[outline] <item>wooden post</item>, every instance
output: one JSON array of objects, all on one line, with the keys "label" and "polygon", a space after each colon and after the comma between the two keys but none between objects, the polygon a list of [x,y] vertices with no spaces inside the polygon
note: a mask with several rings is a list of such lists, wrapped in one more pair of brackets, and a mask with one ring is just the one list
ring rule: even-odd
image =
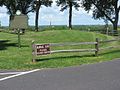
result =
[{"label": "wooden post", "polygon": [[98,56],[99,48],[99,42],[98,38],[96,38],[96,42],[95,47],[96,51],[95,52],[95,56]]},{"label": "wooden post", "polygon": [[20,49],[21,45],[21,43],[20,40],[21,42],[20,37],[20,29],[18,27],[18,46]]},{"label": "wooden post", "polygon": [[35,57],[35,48],[34,39],[31,44],[32,48],[32,62],[36,62]]}]

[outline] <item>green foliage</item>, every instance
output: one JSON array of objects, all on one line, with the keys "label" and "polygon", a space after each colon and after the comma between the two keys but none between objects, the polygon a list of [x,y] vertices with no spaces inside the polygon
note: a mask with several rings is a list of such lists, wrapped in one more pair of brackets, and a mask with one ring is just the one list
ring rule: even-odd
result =
[{"label": "green foliage", "polygon": [[102,19],[100,18],[110,21],[113,25],[113,30],[117,30],[117,28],[119,17],[120,7],[119,0],[82,0],[82,5],[86,11],[88,11],[89,12],[92,8],[93,14],[93,18],[96,19]]},{"label": "green foliage", "polygon": [[0,6],[3,6],[4,2],[4,0],[0,0]]},{"label": "green foliage", "polygon": [[[114,13],[115,11],[114,12],[115,5],[114,7],[115,4],[113,3],[117,3],[118,0],[115,0],[117,1],[113,0],[82,0],[82,4],[86,11],[87,10],[88,11],[92,9],[93,11],[93,17],[96,19],[101,18],[105,18],[107,14],[108,17],[106,18],[110,17],[108,18],[113,18],[112,15],[116,14]],[[92,7],[93,5],[94,7],[95,8]],[[114,2],[112,1],[116,1]]]},{"label": "green foliage", "polygon": [[59,0],[57,1],[56,1],[58,6],[61,6],[61,11],[63,11],[68,8],[69,8],[69,7],[71,3],[73,7],[74,7],[77,11],[80,6],[78,3],[78,0]]},{"label": "green foliage", "polygon": [[[23,35],[21,35],[21,41],[22,47],[20,48],[17,47],[17,35],[8,33],[0,32],[0,69],[10,69],[14,70],[19,69],[25,70],[26,69],[45,68],[58,67],[75,66],[78,65],[94,63],[99,62],[110,60],[115,58],[119,58],[120,53],[120,49],[114,50],[103,51],[98,57],[93,57],[94,53],[88,53],[90,52],[82,53],[77,53],[79,52],[74,53],[70,53],[54,54],[49,55],[45,56],[38,56],[37,58],[38,62],[34,63],[31,62],[32,57],[31,54],[32,50],[31,49],[31,41],[34,40],[35,40],[36,43],[53,43],[76,42],[82,42],[91,41],[95,41],[96,36],[97,37],[101,40],[106,40],[114,38],[112,37],[99,34],[92,33],[86,32],[81,32],[77,30],[70,30],[72,31],[66,30],[49,30],[51,31],[36,32],[38,33],[31,31],[25,31],[27,32]],[[81,48],[92,48],[95,46],[87,46],[83,45],[83,46],[72,47],[72,46],[57,48],[59,47],[50,48],[53,49],[62,49]],[[108,43],[110,44],[101,45],[101,47],[113,45],[117,45],[117,43]]]},{"label": "green foliage", "polygon": [[21,14],[28,14],[28,13],[33,11],[33,7],[32,9],[33,4],[32,6],[34,0],[2,0],[1,2],[0,0],[1,5],[5,5],[7,7],[8,11],[8,12],[10,15],[14,15],[15,14],[17,10],[19,10],[23,13]]}]

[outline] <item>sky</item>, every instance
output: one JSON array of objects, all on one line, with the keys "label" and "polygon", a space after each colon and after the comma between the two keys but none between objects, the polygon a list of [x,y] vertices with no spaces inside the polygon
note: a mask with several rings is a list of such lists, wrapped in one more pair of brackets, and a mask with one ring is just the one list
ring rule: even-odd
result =
[{"label": "sky", "polygon": [[[39,25],[49,25],[51,21],[52,26],[53,25],[68,25],[68,9],[62,12],[60,11],[60,7],[57,7],[55,1],[55,0],[54,1],[51,7],[48,7],[42,6],[39,12],[40,13],[39,16]],[[79,8],[79,11],[78,11],[73,8],[73,12],[72,23],[74,25],[102,25],[100,24],[104,25],[105,24],[103,20],[94,20],[92,17],[92,12],[91,10],[88,14],[86,11],[85,12],[83,8]],[[2,26],[9,26],[9,15],[7,14],[7,10],[5,6],[1,7],[0,8],[0,21]],[[28,15],[29,19],[28,23],[30,24],[28,25],[34,25],[35,23],[35,13],[29,13]]]}]

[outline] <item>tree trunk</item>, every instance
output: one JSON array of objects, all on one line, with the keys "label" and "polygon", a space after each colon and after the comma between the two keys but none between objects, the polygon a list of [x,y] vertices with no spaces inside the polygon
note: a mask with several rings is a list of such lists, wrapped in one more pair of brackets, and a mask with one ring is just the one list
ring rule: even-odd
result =
[{"label": "tree trunk", "polygon": [[118,24],[119,23],[115,22],[113,24],[113,30],[117,31]]},{"label": "tree trunk", "polygon": [[116,0],[114,4],[116,5],[114,5],[115,11],[115,15],[113,23],[113,26],[114,34],[118,34],[118,28],[117,30],[118,26],[119,14],[119,10],[117,6],[118,6],[118,0]]},{"label": "tree trunk", "polygon": [[39,14],[39,10],[41,5],[39,3],[36,8],[36,12],[35,25],[35,31],[38,31],[39,27],[38,26]]},{"label": "tree trunk", "polygon": [[38,21],[39,15],[39,11],[36,11],[36,15],[35,22],[35,31],[38,31]]},{"label": "tree trunk", "polygon": [[69,28],[71,31],[72,27],[72,3],[70,3],[69,6]]},{"label": "tree trunk", "polygon": [[119,11],[116,11],[116,14],[115,19],[113,23],[113,26],[114,34],[118,34],[118,23],[119,15]]},{"label": "tree trunk", "polygon": [[112,35],[117,35],[118,33],[117,26],[118,28],[118,23],[116,22],[114,22],[113,25]]}]

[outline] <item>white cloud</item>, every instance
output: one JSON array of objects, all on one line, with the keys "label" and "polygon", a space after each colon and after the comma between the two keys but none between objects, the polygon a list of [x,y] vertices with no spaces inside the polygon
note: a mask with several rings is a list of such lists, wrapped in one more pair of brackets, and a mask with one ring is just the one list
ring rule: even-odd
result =
[{"label": "white cloud", "polygon": [[0,19],[2,19],[8,17],[8,15],[3,13],[0,14]]},{"label": "white cloud", "polygon": [[9,15],[7,14],[7,10],[5,6],[1,7],[0,8],[0,19],[1,25],[7,25],[8,27],[9,23]]},{"label": "white cloud", "polygon": [[7,13],[7,10],[5,6],[1,7],[0,8],[0,19],[4,18],[8,16],[6,13]]},{"label": "white cloud", "polygon": [[58,0],[51,0],[53,1],[52,6],[52,7],[56,7],[56,1]]},{"label": "white cloud", "polygon": [[[119,0],[118,5],[119,7],[120,5],[120,0]],[[120,17],[119,18],[119,22],[118,22],[120,26]],[[119,15],[120,16],[120,12]]]},{"label": "white cloud", "polygon": [[0,13],[6,13],[7,11],[6,7],[4,6],[2,7],[0,7]]},{"label": "white cloud", "polygon": [[34,25],[35,23],[35,13],[29,13],[28,16],[29,20],[28,18],[28,21],[30,25]]},{"label": "white cloud", "polygon": [[120,0],[118,2],[118,6],[120,6]]}]

